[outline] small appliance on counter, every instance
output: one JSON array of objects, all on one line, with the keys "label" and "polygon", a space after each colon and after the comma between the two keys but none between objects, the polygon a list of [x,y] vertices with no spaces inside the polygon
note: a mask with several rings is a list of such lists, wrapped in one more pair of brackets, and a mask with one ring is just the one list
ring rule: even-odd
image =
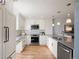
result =
[{"label": "small appliance on counter", "polygon": [[40,35],[45,35],[45,32],[40,32]]}]

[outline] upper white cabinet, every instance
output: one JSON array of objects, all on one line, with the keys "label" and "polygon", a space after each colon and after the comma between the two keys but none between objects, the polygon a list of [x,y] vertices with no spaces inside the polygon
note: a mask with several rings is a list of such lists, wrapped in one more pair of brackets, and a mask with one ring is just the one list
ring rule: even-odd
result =
[{"label": "upper white cabinet", "polygon": [[18,16],[17,14],[16,21],[16,30],[24,30],[25,28],[25,17],[20,14]]},{"label": "upper white cabinet", "polygon": [[41,19],[27,19],[26,22],[26,30],[31,30],[31,25],[39,25],[39,29],[41,30],[45,30],[45,20]]}]

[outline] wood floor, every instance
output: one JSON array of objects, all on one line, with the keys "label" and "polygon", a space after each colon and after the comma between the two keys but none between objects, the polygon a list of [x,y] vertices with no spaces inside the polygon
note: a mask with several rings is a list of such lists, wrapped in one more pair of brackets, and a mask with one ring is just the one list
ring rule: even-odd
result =
[{"label": "wood floor", "polygon": [[16,55],[16,59],[55,59],[53,55],[51,53],[49,49],[45,46],[26,46],[23,52],[21,53],[17,53]]}]

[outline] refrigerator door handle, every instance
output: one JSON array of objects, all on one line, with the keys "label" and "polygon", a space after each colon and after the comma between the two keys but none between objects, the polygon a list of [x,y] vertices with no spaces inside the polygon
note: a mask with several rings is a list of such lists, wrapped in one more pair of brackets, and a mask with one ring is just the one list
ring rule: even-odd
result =
[{"label": "refrigerator door handle", "polygon": [[0,0],[0,3],[2,3],[2,0]]},{"label": "refrigerator door handle", "polygon": [[0,0],[0,3],[3,5],[5,5],[6,0],[5,2],[5,0]]},{"label": "refrigerator door handle", "polygon": [[4,44],[5,43],[9,41],[9,27],[4,26],[5,36]]},{"label": "refrigerator door handle", "polygon": [[9,41],[9,27],[7,27],[7,41]]},{"label": "refrigerator door handle", "polygon": [[4,40],[5,38],[4,43],[8,42],[7,41],[7,28],[8,27],[4,26],[4,32],[5,36]]}]

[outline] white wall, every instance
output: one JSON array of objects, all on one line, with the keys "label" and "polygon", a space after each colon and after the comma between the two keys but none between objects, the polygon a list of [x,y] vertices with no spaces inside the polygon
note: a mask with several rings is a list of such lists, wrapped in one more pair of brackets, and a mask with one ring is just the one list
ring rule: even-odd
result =
[{"label": "white wall", "polygon": [[[54,23],[55,24],[54,29],[54,34],[61,35],[62,33],[63,30],[64,32],[64,24],[65,26],[66,17],[64,16],[59,16],[55,18]],[[60,25],[57,25],[57,22],[60,22]]]},{"label": "white wall", "polygon": [[52,20],[50,19],[26,19],[26,22],[25,26],[26,30],[31,30],[31,25],[38,24],[39,24],[39,26],[40,30],[44,30],[46,34],[52,34]]},{"label": "white wall", "polygon": [[[64,30],[64,25],[66,24],[67,16],[68,15],[63,14],[61,15],[59,15],[59,16],[55,18],[54,23],[55,24],[54,29],[54,34],[61,35],[62,35],[62,34]],[[74,15],[72,11],[71,15],[72,25],[74,21]],[[57,22],[60,22],[60,25],[58,27]]]},{"label": "white wall", "polygon": [[26,21],[24,16],[20,14],[17,14],[16,17],[16,30],[24,30],[25,28],[25,21]]}]

